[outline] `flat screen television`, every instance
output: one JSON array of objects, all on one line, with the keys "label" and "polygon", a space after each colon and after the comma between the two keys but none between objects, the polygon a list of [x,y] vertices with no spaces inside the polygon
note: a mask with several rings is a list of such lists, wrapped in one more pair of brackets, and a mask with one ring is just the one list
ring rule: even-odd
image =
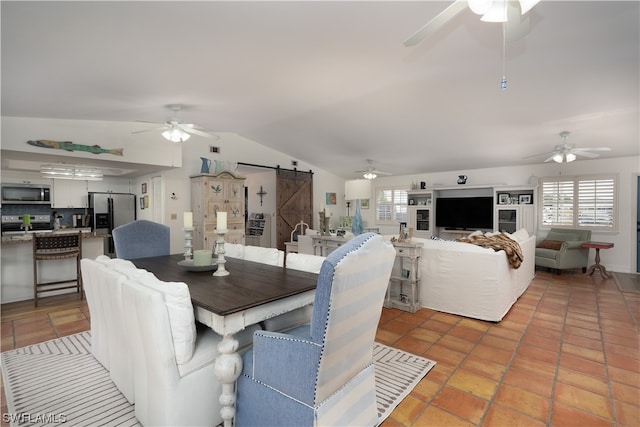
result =
[{"label": "flat screen television", "polygon": [[493,229],[493,197],[487,196],[485,197],[465,197],[437,198],[436,203],[436,226],[451,229],[462,230]]}]

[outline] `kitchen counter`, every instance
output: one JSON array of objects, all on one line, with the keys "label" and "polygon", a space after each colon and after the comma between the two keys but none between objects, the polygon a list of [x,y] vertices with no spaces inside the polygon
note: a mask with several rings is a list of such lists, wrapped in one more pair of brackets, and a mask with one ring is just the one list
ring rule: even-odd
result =
[{"label": "kitchen counter", "polygon": [[[0,271],[1,269],[0,296],[1,304],[12,302],[33,299],[33,259],[32,232],[19,235],[3,236],[1,241],[2,245]],[[47,261],[39,261],[39,277],[41,281],[48,281],[65,280],[75,276],[75,259],[62,259]],[[83,232],[82,251],[82,258],[89,258],[94,259],[98,256],[104,254],[104,238],[109,236],[105,234],[96,234],[92,232]],[[65,293],[76,292],[75,288],[46,293],[44,297]],[[52,232],[59,234],[74,232],[73,229],[63,229]]]},{"label": "kitchen counter", "polygon": [[[7,235],[2,236],[1,241],[2,245],[9,244],[17,244],[32,241],[32,235],[40,232],[31,232],[26,233]],[[108,237],[110,236],[106,234],[98,234],[94,232],[88,231],[82,231],[83,245],[86,239],[92,239]],[[46,232],[46,234],[65,234],[77,232],[72,229],[63,229],[59,230]]]}]

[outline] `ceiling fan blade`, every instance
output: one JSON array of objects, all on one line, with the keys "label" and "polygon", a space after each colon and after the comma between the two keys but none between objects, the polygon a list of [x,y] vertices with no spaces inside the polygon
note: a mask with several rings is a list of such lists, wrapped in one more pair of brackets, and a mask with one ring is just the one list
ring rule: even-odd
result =
[{"label": "ceiling fan blade", "polygon": [[163,130],[167,128],[166,126],[162,126],[162,127],[148,129],[137,131],[133,131],[132,134],[136,134],[148,132],[152,131]]},{"label": "ceiling fan blade", "polygon": [[553,155],[544,160],[544,162],[548,162],[553,161],[556,154],[555,152]]},{"label": "ceiling fan blade", "polygon": [[187,133],[201,136],[209,138],[218,138],[219,140],[219,137],[213,135],[199,130],[195,128],[193,124],[184,124],[177,123],[175,126]]},{"label": "ceiling fan blade", "polygon": [[577,147],[579,148],[574,148],[573,151],[611,151],[611,148],[607,147],[601,147],[585,148]]},{"label": "ceiling fan blade", "polygon": [[404,42],[404,46],[409,47],[416,45],[436,32],[449,21],[459,14],[467,7],[467,0],[455,0],[453,3],[429,21],[422,27],[418,30]]},{"label": "ceiling fan blade", "polygon": [[578,156],[581,156],[590,158],[594,158],[599,157],[599,154],[586,151],[577,150],[573,150],[572,153]]},{"label": "ceiling fan blade", "polygon": [[540,153],[532,155],[527,156],[522,158],[523,160],[526,159],[535,157],[539,157],[540,156],[552,154],[554,152],[546,152],[544,153]]}]

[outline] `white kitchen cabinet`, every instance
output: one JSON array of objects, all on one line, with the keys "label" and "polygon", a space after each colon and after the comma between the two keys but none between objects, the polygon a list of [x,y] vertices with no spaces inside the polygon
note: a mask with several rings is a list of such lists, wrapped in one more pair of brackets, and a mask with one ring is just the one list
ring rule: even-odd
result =
[{"label": "white kitchen cabinet", "polygon": [[88,207],[88,192],[87,181],[53,179],[52,198],[52,208],[84,208]]}]

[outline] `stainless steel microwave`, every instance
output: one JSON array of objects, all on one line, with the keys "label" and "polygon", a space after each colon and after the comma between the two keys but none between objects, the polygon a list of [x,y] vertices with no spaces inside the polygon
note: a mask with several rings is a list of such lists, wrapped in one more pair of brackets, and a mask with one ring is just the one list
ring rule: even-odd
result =
[{"label": "stainless steel microwave", "polygon": [[51,204],[51,190],[49,185],[37,184],[2,184],[1,192],[2,198],[2,204]]}]

